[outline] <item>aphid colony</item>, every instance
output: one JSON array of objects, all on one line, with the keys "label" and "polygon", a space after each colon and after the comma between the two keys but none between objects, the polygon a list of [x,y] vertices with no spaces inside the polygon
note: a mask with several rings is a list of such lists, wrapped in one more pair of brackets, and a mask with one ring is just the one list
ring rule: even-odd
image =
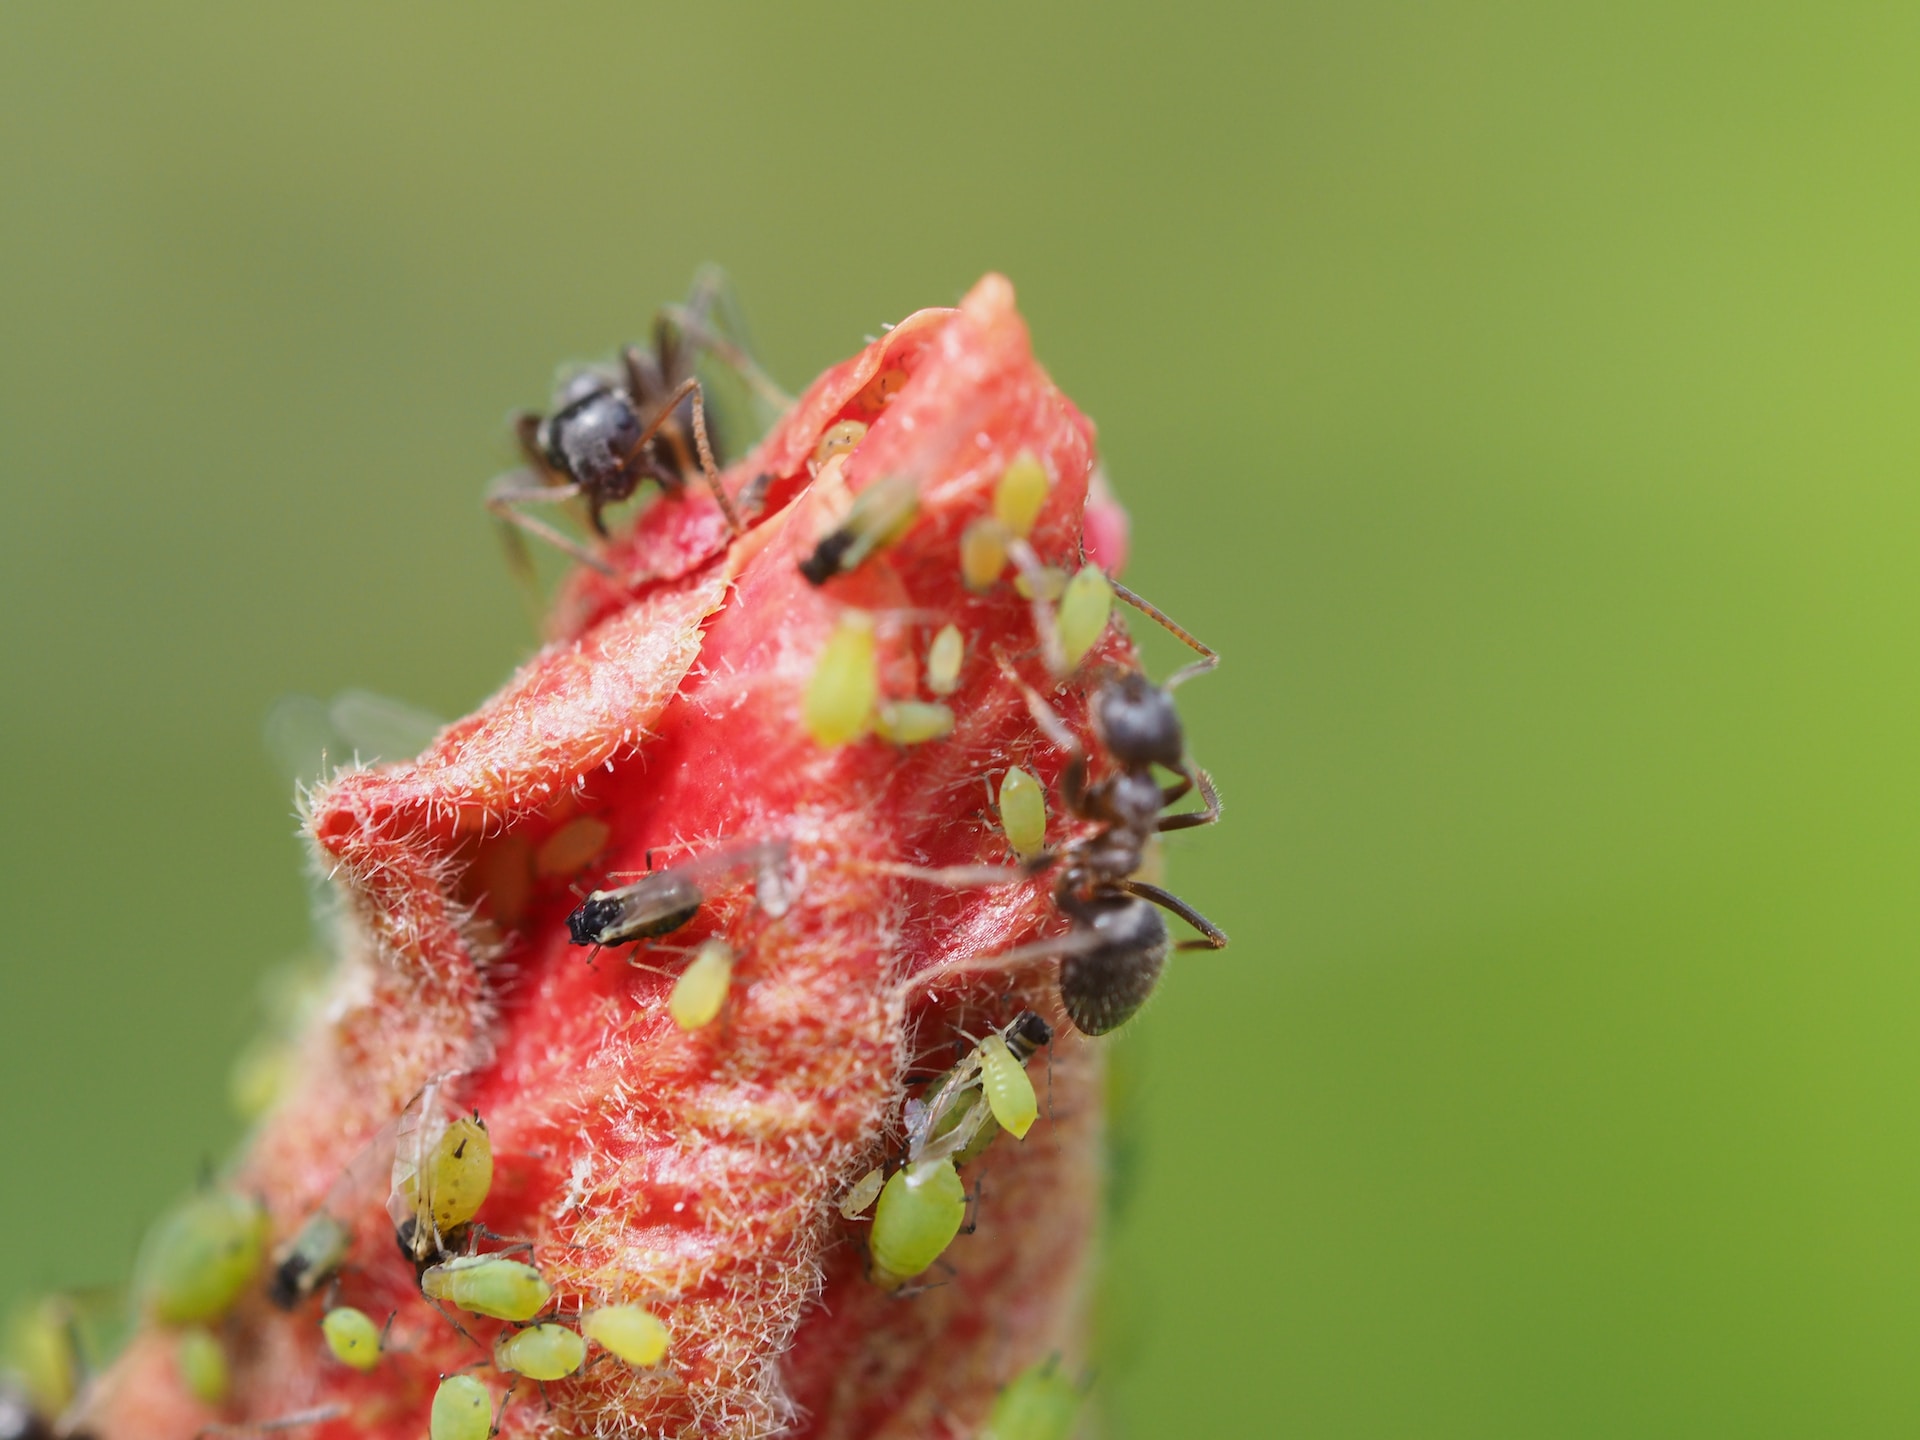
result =
[{"label": "aphid colony", "polygon": [[[265,1255],[268,1214],[259,1200],[214,1186],[196,1195],[156,1225],[143,1250],[136,1291],[142,1313],[175,1333],[175,1365],[184,1389],[205,1405],[219,1406],[229,1389],[227,1352],[217,1330],[267,1265],[264,1293],[273,1304],[290,1312],[317,1301],[317,1338],[340,1365],[365,1374],[381,1365],[392,1325],[339,1300],[355,1238],[353,1199],[366,1199],[360,1181],[368,1158],[392,1153],[386,1207],[395,1241],[418,1275],[421,1293],[470,1341],[461,1316],[505,1321],[488,1351],[491,1367],[510,1381],[498,1397],[484,1381],[465,1371],[443,1377],[431,1409],[429,1440],[483,1440],[495,1432],[519,1378],[542,1384],[565,1379],[590,1363],[590,1345],[614,1362],[649,1368],[664,1360],[671,1340],[665,1323],[639,1304],[562,1305],[523,1241],[488,1253],[473,1248],[481,1238],[500,1241],[476,1219],[493,1184],[494,1153],[487,1127],[478,1113],[446,1113],[450,1075],[430,1082],[348,1168],[326,1199],[270,1258]],[[46,1418],[69,1403],[78,1387],[77,1367],[71,1367],[63,1387],[36,1404],[0,1388],[0,1440],[79,1435]],[[333,1405],[278,1418],[275,1429],[344,1417],[348,1409]]]},{"label": "aphid colony", "polygon": [[[791,563],[836,611],[800,694],[793,721],[816,746],[937,747],[956,733],[971,696],[992,685],[1034,733],[1033,755],[982,774],[993,820],[976,863],[938,867],[848,859],[837,863],[953,891],[1048,882],[1034,897],[1061,928],[1014,948],[938,962],[899,980],[903,999],[976,974],[1010,978],[1051,966],[1051,990],[1024,994],[1090,1036],[1120,1028],[1150,997],[1171,949],[1222,948],[1227,937],[1182,900],[1147,880],[1158,835],[1217,821],[1221,808],[1210,777],[1189,758],[1173,690],[1218,662],[1215,654],[1091,563],[1050,561],[1035,536],[1055,486],[1045,462],[1027,450],[1005,463],[981,512],[945,531],[959,587],[970,597],[1017,596],[1016,620],[1031,615],[1032,646],[1010,648],[969,633],[964,614],[902,616],[839,601],[926,517],[914,475],[878,474],[851,494],[846,472],[871,426],[845,417],[825,426],[807,468],[831,518]],[[639,1304],[597,1304],[539,1261],[532,1243],[489,1231],[480,1218],[495,1182],[495,1143],[480,1112],[454,1105],[458,1073],[431,1080],[369,1144],[270,1256],[267,1207],[253,1196],[209,1187],[157,1226],[141,1258],[139,1308],[171,1334],[180,1387],[215,1408],[234,1390],[224,1329],[253,1286],[280,1310],[311,1317],[314,1342],[340,1367],[343,1399],[273,1423],[351,1418],[351,1380],[419,1341],[354,1262],[379,1202],[423,1298],[482,1358],[440,1378],[430,1406],[429,1440],[487,1440],[523,1380],[545,1388],[601,1363],[646,1369],[667,1360],[673,1340],[663,1319]],[[499,517],[609,575],[603,556],[519,509],[529,502],[573,501],[604,538],[603,512],[652,479],[670,498],[704,483],[732,533],[753,519],[766,492],[730,495],[718,470],[693,354],[726,348],[695,303],[657,325],[652,351],[629,347],[617,372],[586,370],[563,381],[548,415],[521,417],[519,436],[531,468],[495,488],[488,503]],[[1053,1040],[1053,1024],[1022,1008],[1001,1024],[961,1038],[951,1066],[889,1107],[890,1154],[831,1199],[845,1221],[866,1225],[866,1280],[897,1298],[916,1294],[963,1231],[980,1197],[961,1176],[1004,1131],[1023,1141],[1042,1114],[1029,1066]],[[691,858],[589,890],[564,918],[565,943],[589,950],[653,947],[747,889],[758,912],[776,921],[798,903],[807,882],[798,835],[725,835]],[[663,1009],[679,1032],[708,1031],[725,1013],[751,948],[734,931],[686,946]],[[1064,1440],[1081,1392],[1049,1359],[1004,1385],[980,1434],[1004,1440]],[[1197,650],[1200,658],[1158,686],[1137,669],[1098,658],[1120,597]],[[611,838],[601,818],[575,817],[526,850],[529,873],[551,880],[587,873]],[[15,1403],[0,1389],[0,1436],[83,1438],[48,1419],[61,1405]],[[882,656],[906,624],[925,625],[915,650],[922,693],[898,693],[901,670]],[[904,382],[903,373],[884,369],[867,388],[871,418]],[[1161,910],[1184,918],[1202,937],[1174,945]],[[721,1053],[734,1030],[711,1029]],[[1063,718],[1086,714],[1090,736]]]}]

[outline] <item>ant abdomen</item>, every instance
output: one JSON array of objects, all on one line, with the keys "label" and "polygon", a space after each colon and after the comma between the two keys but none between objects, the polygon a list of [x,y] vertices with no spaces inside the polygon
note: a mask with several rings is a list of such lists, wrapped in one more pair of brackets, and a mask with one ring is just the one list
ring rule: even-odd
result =
[{"label": "ant abdomen", "polygon": [[1100,1035],[1121,1027],[1143,1005],[1155,987],[1170,948],[1169,931],[1158,910],[1144,900],[1132,896],[1107,893],[1080,900],[1062,897],[1061,907],[1097,938],[1092,948],[1064,956],[1060,964],[1059,997],[1076,1027],[1087,1035]]}]

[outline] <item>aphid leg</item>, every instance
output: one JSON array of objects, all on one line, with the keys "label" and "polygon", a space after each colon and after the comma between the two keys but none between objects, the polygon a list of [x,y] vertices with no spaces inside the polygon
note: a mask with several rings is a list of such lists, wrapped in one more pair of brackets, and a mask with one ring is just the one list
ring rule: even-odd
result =
[{"label": "aphid leg", "polygon": [[489,1432],[489,1440],[500,1434],[503,1425],[506,1408],[516,1392],[519,1381],[516,1376],[503,1393],[492,1420]]},{"label": "aphid leg", "polygon": [[732,502],[724,488],[707,433],[701,386],[697,378],[690,377],[678,386],[664,400],[659,411],[646,427],[633,448],[633,453],[639,453],[671,421],[680,403],[691,396],[694,433],[704,479],[713,494],[731,530],[737,533],[742,527]]},{"label": "aphid leg", "polygon": [[1194,766],[1180,785],[1165,787],[1163,791],[1163,804],[1170,804],[1182,797],[1191,788],[1197,785],[1203,804],[1201,809],[1161,817],[1156,823],[1156,830],[1162,833],[1212,824],[1220,819],[1221,805],[1209,773]]},{"label": "aphid leg", "polygon": [[[529,471],[514,471],[498,480],[485,498],[486,507],[501,521],[547,542],[578,561],[613,579],[617,574],[602,558],[559,530],[516,509],[517,505],[531,503],[561,503],[578,498],[582,492],[578,484],[551,485],[543,483],[527,483],[521,478],[531,475]],[[517,536],[503,531],[509,551],[509,562],[517,572],[531,576],[531,562]]]},{"label": "aphid leg", "polygon": [[1196,652],[1201,657],[1177,671],[1167,680],[1162,688],[1170,692],[1185,681],[1215,668],[1220,660],[1219,654],[1169,617],[1163,610],[1119,582],[1109,579],[1115,594],[1137,610],[1152,619]]},{"label": "aphid leg", "polygon": [[[437,1299],[427,1295],[426,1300],[456,1332],[470,1344],[480,1348],[480,1344]],[[478,1360],[475,1365],[486,1363]]]},{"label": "aphid leg", "polygon": [[1176,896],[1160,887],[1140,881],[1129,880],[1121,882],[1119,888],[1170,911],[1178,916],[1202,934],[1205,939],[1181,942],[1176,948],[1180,950],[1210,949],[1219,950],[1228,947],[1228,936],[1191,906]]}]

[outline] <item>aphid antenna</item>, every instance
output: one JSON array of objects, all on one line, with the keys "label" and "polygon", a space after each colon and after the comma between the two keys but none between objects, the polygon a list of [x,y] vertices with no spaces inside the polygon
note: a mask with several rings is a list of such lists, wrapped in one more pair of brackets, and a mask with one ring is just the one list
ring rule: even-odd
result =
[{"label": "aphid antenna", "polygon": [[1170,692],[1186,681],[1217,667],[1221,658],[1218,652],[1206,645],[1157,606],[1110,576],[1109,583],[1117,596],[1162,627],[1197,653],[1200,658],[1175,671],[1163,685],[1163,689]]}]

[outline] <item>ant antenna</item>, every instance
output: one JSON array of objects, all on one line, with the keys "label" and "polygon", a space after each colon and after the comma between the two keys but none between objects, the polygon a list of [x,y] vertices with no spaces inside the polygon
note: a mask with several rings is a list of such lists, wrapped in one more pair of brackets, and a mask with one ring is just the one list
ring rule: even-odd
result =
[{"label": "ant antenna", "polygon": [[1187,680],[1216,668],[1220,659],[1219,653],[1206,645],[1157,606],[1118,581],[1109,579],[1116,595],[1141,613],[1153,620],[1202,657],[1177,671],[1166,682],[1162,689],[1171,691]]}]

